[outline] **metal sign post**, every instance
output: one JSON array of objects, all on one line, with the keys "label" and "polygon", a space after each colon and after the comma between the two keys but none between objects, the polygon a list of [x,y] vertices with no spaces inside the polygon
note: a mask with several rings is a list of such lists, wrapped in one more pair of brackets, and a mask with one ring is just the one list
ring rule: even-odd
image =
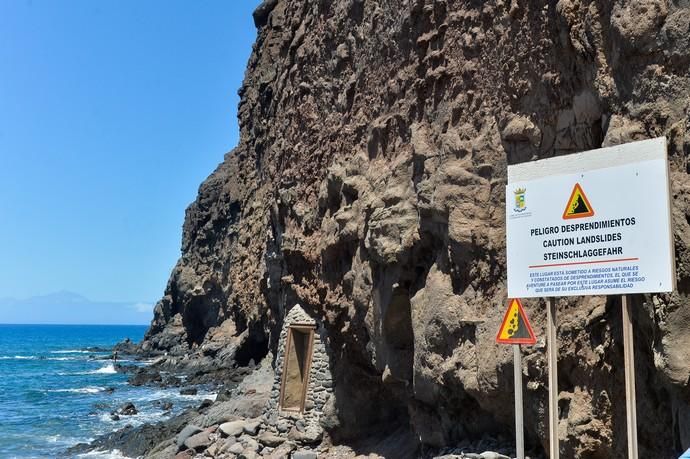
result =
[{"label": "metal sign post", "polygon": [[524,438],[523,403],[522,378],[522,363],[520,345],[513,345],[514,363],[514,376],[515,398],[515,416],[516,438],[516,451],[517,459],[525,459]]},{"label": "metal sign post", "polygon": [[496,337],[496,342],[503,344],[511,344],[513,348],[514,364],[515,417],[516,441],[516,449],[517,459],[525,459],[524,444],[523,392],[522,389],[522,362],[520,344],[536,344],[536,338],[523,307],[519,299],[513,299],[508,301],[508,306],[502,323]]},{"label": "metal sign post", "polygon": [[622,295],[622,315],[623,327],[624,349],[625,373],[626,399],[627,429],[628,455],[629,459],[638,459],[636,408],[635,379],[634,351],[633,334],[633,325],[631,315],[631,309],[627,295]]},{"label": "metal sign post", "polygon": [[549,395],[549,441],[550,449],[549,459],[558,459],[559,455],[558,422],[559,418],[558,413],[558,393],[557,370],[557,354],[558,350],[556,328],[556,302],[554,297],[548,298],[547,319],[547,349],[548,371]]}]

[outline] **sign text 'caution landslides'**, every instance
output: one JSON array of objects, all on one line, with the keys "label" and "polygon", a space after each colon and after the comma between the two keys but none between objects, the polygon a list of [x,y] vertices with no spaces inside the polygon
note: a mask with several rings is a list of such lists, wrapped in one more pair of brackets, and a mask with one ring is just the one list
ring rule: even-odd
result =
[{"label": "sign text 'caution landslides'", "polygon": [[661,138],[518,165],[509,167],[509,183],[506,189],[508,297],[526,297],[598,295],[672,291],[675,283],[668,189],[668,175],[665,139]]}]

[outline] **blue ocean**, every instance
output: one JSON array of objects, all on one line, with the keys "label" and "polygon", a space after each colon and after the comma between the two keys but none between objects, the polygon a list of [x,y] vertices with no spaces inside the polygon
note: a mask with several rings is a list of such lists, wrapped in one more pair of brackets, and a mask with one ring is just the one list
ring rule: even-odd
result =
[{"label": "blue ocean", "polygon": [[[87,442],[102,434],[116,430],[128,424],[135,426],[165,419],[166,415],[156,401],[164,400],[173,402],[172,415],[192,405],[197,405],[205,398],[213,398],[213,394],[200,393],[193,396],[182,396],[176,388],[166,389],[130,386],[126,383],[127,375],[116,372],[109,349],[115,344],[127,338],[136,341],[142,340],[146,326],[40,325],[0,325],[0,458],[51,458],[78,442]],[[112,420],[109,413],[129,401],[133,402],[140,413],[132,416],[122,416],[120,420]],[[117,452],[101,452],[87,457],[118,457]],[[147,362],[130,362],[119,360],[123,364],[145,365]]]}]

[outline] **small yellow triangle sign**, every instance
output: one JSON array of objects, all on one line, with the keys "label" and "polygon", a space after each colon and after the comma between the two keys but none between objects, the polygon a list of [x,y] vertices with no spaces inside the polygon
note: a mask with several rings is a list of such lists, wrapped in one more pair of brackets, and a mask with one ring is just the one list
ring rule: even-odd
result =
[{"label": "small yellow triangle sign", "polygon": [[519,299],[510,299],[508,308],[506,312],[501,326],[496,337],[496,342],[504,344],[536,344],[536,338],[533,331],[526,314]]},{"label": "small yellow triangle sign", "polygon": [[573,189],[562,217],[564,219],[572,219],[577,218],[590,217],[594,215],[594,210],[579,183],[576,183]]}]

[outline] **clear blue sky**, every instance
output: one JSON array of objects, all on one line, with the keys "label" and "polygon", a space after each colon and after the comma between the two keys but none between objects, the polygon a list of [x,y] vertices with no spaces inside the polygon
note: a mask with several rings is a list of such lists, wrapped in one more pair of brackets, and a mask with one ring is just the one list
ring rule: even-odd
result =
[{"label": "clear blue sky", "polygon": [[161,296],[171,270],[180,253],[181,227],[186,206],[194,200],[199,185],[237,142],[237,94],[256,33],[251,15],[259,0],[178,1],[174,0],[69,0],[0,0],[0,297],[24,298],[67,289],[101,302],[155,302]]}]

